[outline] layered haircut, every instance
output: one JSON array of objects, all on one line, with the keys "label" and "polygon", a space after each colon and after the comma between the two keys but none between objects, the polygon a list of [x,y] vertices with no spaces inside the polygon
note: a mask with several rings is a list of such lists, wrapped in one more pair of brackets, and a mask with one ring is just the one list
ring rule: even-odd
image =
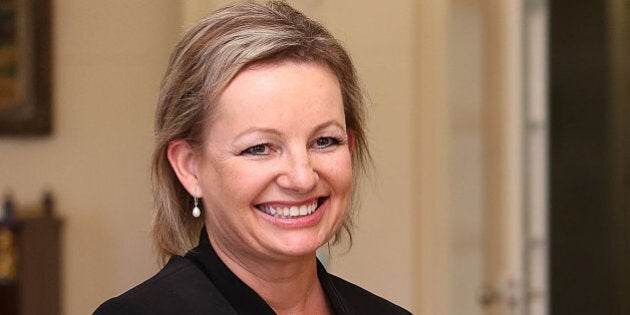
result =
[{"label": "layered haircut", "polygon": [[[202,150],[204,132],[212,121],[218,98],[234,77],[241,71],[252,65],[287,61],[298,62],[314,62],[327,66],[338,78],[342,95],[347,130],[354,135],[354,149],[352,153],[353,183],[353,195],[356,195],[357,176],[365,170],[370,158],[366,139],[364,101],[354,67],[348,54],[339,42],[324,27],[282,1],[271,1],[264,4],[249,2],[232,5],[211,13],[194,25],[180,37],[172,55],[162,84],[155,116],[155,133],[156,143],[153,156],[152,175],[154,199],[156,210],[153,225],[153,237],[162,262],[172,255],[181,255],[196,245],[204,219],[191,216],[192,198],[179,181],[167,158],[168,145],[175,140],[184,139],[197,150]],[[340,242],[345,231],[351,244],[354,212],[354,206],[350,206],[342,226],[329,243],[334,244]]]}]

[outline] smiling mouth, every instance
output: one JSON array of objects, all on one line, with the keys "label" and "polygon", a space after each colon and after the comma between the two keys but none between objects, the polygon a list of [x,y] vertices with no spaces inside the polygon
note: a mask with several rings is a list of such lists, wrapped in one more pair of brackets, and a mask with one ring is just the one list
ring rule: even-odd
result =
[{"label": "smiling mouth", "polygon": [[296,218],[308,216],[314,213],[318,210],[320,206],[328,197],[323,197],[317,199],[311,203],[298,206],[286,206],[278,205],[274,206],[265,204],[254,206],[260,211],[274,217],[283,219],[290,218]]}]

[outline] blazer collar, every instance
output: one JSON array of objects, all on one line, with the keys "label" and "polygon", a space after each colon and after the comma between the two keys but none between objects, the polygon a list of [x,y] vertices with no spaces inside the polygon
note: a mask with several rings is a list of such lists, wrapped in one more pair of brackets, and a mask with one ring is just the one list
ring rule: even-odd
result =
[{"label": "blazer collar", "polygon": [[[267,315],[276,314],[270,306],[252,289],[234,274],[224,263],[219,257],[209,241],[205,226],[200,233],[199,242],[198,246],[193,249],[186,254],[187,258],[194,260],[214,285],[221,293],[238,314],[258,314]],[[335,287],[330,275],[328,273],[322,263],[318,259],[317,264],[317,275],[332,309],[334,314],[349,314],[348,308],[345,304],[339,292]]]}]

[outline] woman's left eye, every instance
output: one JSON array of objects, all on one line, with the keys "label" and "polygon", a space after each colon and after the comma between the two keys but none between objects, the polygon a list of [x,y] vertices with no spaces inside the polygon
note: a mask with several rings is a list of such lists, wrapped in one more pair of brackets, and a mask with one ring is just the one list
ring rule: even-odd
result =
[{"label": "woman's left eye", "polygon": [[339,140],[333,137],[321,137],[316,140],[315,145],[318,149],[327,148],[336,145],[337,145],[341,142]]}]

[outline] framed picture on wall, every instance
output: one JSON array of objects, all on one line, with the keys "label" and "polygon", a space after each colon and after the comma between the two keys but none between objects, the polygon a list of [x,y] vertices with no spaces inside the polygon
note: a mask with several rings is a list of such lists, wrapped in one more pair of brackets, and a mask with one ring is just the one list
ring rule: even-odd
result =
[{"label": "framed picture on wall", "polygon": [[51,9],[50,0],[0,0],[0,136],[41,135],[47,135],[51,133],[52,126],[51,115]]}]

